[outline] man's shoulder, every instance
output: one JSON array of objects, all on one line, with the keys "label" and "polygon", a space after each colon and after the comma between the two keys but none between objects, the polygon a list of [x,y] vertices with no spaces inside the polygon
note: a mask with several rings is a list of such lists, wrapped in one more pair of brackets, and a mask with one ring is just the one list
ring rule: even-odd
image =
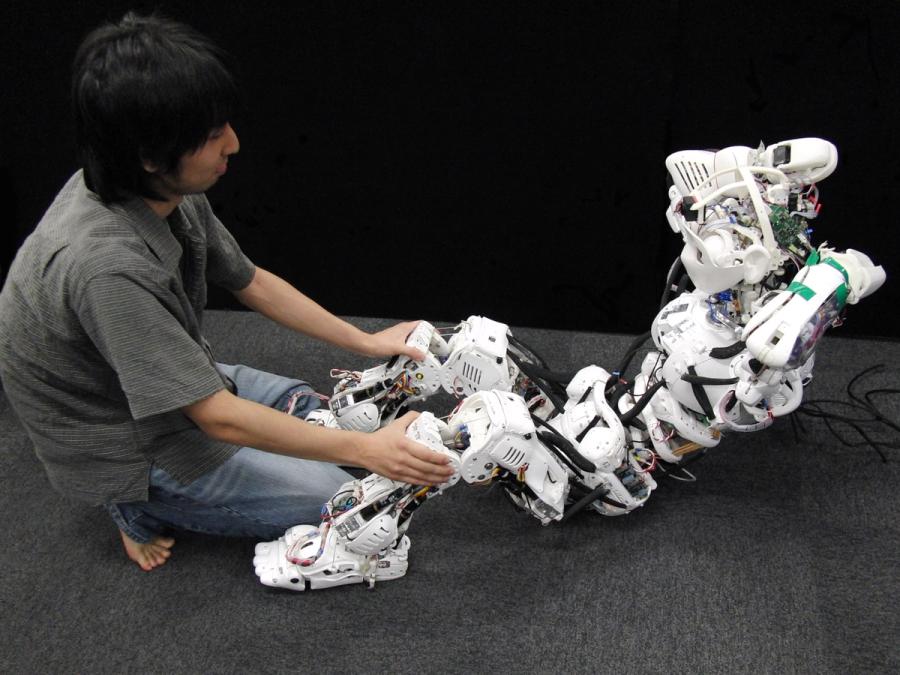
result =
[{"label": "man's shoulder", "polygon": [[68,276],[79,279],[97,274],[146,264],[146,246],[134,228],[127,210],[117,205],[105,204],[86,187],[79,171],[63,187],[23,246],[21,254],[30,260],[28,273],[33,275],[37,266],[45,273],[51,265]]},{"label": "man's shoulder", "polygon": [[90,245],[95,240],[121,238],[128,239],[135,237],[134,230],[129,225],[130,218],[126,210],[115,204],[107,204],[101,201],[98,196],[87,188],[79,170],[64,186],[57,195],[37,225],[35,232],[67,244]]}]

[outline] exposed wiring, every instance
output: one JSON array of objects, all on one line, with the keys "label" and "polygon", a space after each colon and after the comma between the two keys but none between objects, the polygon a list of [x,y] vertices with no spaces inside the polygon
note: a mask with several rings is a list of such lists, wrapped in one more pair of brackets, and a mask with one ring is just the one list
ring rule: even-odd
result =
[{"label": "exposed wiring", "polygon": [[330,369],[330,377],[337,379],[351,379],[355,381],[361,380],[362,374],[361,372],[342,369]]},{"label": "exposed wiring", "polygon": [[310,391],[296,391],[289,397],[287,406],[284,412],[292,415],[300,399],[313,397],[326,402],[330,401],[329,397],[319,393]]},{"label": "exposed wiring", "polygon": [[[873,389],[865,392],[860,397],[854,390],[854,386],[867,375],[885,370],[883,364],[876,364],[860,372],[850,380],[846,387],[846,392],[850,400],[834,399],[810,399],[801,404],[795,413],[814,418],[822,419],[829,432],[845,447],[870,447],[878,453],[884,463],[889,461],[883,449],[900,449],[900,439],[886,440],[874,436],[879,433],[900,433],[900,425],[895,421],[884,414],[871,400],[872,396],[900,393],[900,390],[880,388]],[[840,428],[841,425],[851,428],[862,440],[850,440]],[[793,428],[796,434],[797,426]]]},{"label": "exposed wiring", "polygon": [[[640,473],[648,473],[653,472],[656,468],[658,463],[656,454],[648,449],[644,448],[639,449],[635,449],[632,455],[637,463],[644,468],[636,470]],[[646,455],[649,455],[649,460],[647,459]]]}]

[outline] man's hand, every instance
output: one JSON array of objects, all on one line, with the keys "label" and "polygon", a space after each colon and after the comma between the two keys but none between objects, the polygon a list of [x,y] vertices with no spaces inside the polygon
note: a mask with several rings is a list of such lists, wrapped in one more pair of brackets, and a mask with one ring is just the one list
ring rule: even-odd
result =
[{"label": "man's hand", "polygon": [[406,345],[407,336],[418,326],[419,321],[410,321],[401,323],[384,330],[369,335],[365,349],[363,353],[368,356],[377,357],[390,357],[400,354],[421,361],[426,357],[419,349]]},{"label": "man's hand", "polygon": [[416,485],[438,485],[447,481],[455,473],[449,465],[450,459],[405,436],[406,429],[420,413],[410,412],[374,433],[366,434],[360,458],[361,464],[369,470],[392,479]]}]

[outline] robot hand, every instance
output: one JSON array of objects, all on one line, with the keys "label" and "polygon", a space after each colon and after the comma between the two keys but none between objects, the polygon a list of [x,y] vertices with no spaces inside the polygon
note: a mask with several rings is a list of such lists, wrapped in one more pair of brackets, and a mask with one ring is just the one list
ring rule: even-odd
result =
[{"label": "robot hand", "polygon": [[429,413],[423,413],[407,428],[407,436],[450,458],[456,472],[447,483],[437,486],[419,486],[398,482],[376,474],[345,483],[323,507],[320,526],[298,525],[289,529],[278,540],[256,544],[254,562],[255,573],[264,585],[302,591],[363,582],[371,586],[377,581],[398,578],[406,573],[410,541],[404,534],[414,511],[426,500],[441,493],[459,480],[459,455],[444,445],[442,433],[447,428]]}]

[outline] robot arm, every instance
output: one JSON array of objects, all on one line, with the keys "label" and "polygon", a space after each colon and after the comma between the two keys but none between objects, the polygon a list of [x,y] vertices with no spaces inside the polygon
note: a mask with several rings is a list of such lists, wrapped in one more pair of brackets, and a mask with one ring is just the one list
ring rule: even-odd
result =
[{"label": "robot arm", "polygon": [[825,248],[821,259],[818,252],[814,253],[787,288],[772,292],[760,299],[759,307],[742,332],[750,353],[763,364],[772,368],[797,368],[806,362],[825,330],[840,321],[840,314],[846,304],[854,304],[880,287],[886,278],[883,267],[874,265],[868,256],[852,249],[844,253],[836,253]]}]

